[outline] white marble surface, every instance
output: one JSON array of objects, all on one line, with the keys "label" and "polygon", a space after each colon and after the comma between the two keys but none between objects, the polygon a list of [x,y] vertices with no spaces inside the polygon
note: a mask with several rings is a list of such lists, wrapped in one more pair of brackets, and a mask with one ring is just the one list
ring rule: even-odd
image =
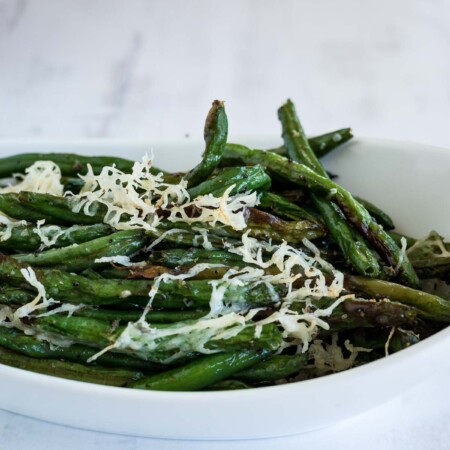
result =
[{"label": "white marble surface", "polygon": [[[350,124],[358,134],[420,141],[450,147],[448,124],[450,116],[450,2],[444,0],[314,1],[233,1],[34,0],[0,0],[0,138],[103,137],[182,137],[186,134],[200,136],[204,117],[212,98],[226,98],[232,134],[279,134],[275,108],[289,95],[296,102],[307,129],[311,134]],[[84,449],[272,449],[324,448],[345,449],[450,449],[450,405],[447,399],[450,373],[446,370],[386,405],[326,430],[305,435],[274,440],[225,443],[192,443],[119,437],[55,426],[0,411],[0,449],[76,449],[82,444]]]},{"label": "white marble surface", "polygon": [[226,98],[232,134],[280,133],[275,110],[288,95],[295,100],[310,134],[349,124],[360,134],[400,138],[450,146],[450,138],[446,130],[450,113],[450,31],[450,2],[444,0],[350,1],[232,1],[35,0],[0,0],[0,137],[110,136],[115,137],[182,136],[187,133],[200,135],[206,110],[213,98]]},{"label": "white marble surface", "polygon": [[110,435],[57,426],[0,411],[0,449],[21,450],[31,448],[35,450],[62,449],[77,450],[82,446],[83,450],[141,450],[145,449],[170,450],[297,450],[301,449],[366,450],[398,450],[405,449],[444,450],[448,449],[450,436],[448,424],[450,420],[450,406],[448,400],[448,378],[450,373],[446,372],[427,380],[406,394],[378,408],[324,430],[296,436],[263,440],[216,442],[162,440]]}]

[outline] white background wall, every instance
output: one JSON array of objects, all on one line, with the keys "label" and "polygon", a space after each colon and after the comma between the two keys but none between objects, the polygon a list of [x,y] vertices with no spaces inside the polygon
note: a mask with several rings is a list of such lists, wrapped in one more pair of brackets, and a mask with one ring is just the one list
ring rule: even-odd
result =
[{"label": "white background wall", "polygon": [[[109,137],[184,137],[186,133],[200,138],[206,113],[213,98],[226,99],[232,134],[280,134],[275,109],[289,96],[296,102],[307,131],[312,134],[352,125],[356,134],[405,139],[450,146],[450,0],[390,0],[367,1],[356,0],[278,1],[156,0],[0,0],[0,138]],[[5,449],[107,449],[286,449],[313,448],[360,449],[449,449],[450,405],[448,401],[448,373],[437,373],[435,377],[380,408],[321,432],[281,440],[241,443],[201,444],[117,437],[64,428],[0,412],[0,448]]]},{"label": "white background wall", "polygon": [[212,98],[226,99],[232,134],[279,134],[276,109],[288,96],[296,102],[305,126],[311,134],[343,126],[352,126],[357,134],[399,138],[450,146],[447,122],[450,115],[450,2],[443,0],[362,1],[358,0],[327,1],[183,0],[154,1],[134,0],[0,0],[0,137],[182,137],[187,133],[200,136],[204,117]]}]

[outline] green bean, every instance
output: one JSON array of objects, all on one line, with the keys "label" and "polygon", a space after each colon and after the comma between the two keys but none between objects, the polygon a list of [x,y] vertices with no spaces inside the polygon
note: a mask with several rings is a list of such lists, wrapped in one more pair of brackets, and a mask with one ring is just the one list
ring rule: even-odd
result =
[{"label": "green bean", "polygon": [[[366,275],[376,277],[379,273],[379,266],[375,256],[362,238],[359,237],[348,225],[345,220],[333,206],[330,201],[313,194],[311,197],[315,206],[319,211],[329,230],[331,235],[349,261],[358,272]],[[311,148],[295,111],[294,105],[288,100],[278,111],[278,115],[283,127],[283,138],[290,158],[295,161],[300,162],[313,170],[319,175],[325,178],[329,178],[327,173],[314,153]]]},{"label": "green bean", "polygon": [[413,266],[422,278],[433,278],[444,279],[450,276],[450,243],[445,243],[443,238],[436,232],[432,231],[427,237],[419,240],[409,247],[407,254]]},{"label": "green bean", "polygon": [[418,240],[415,238],[413,238],[397,232],[393,231],[388,231],[388,233],[393,240],[395,241],[398,246],[402,246],[402,238],[405,238],[407,243],[407,248],[411,247]]},{"label": "green bean", "polygon": [[[336,201],[347,218],[387,261],[409,285],[416,286],[420,285],[418,278],[408,259],[381,226],[376,223],[366,209],[354,199],[350,193],[336,184],[333,189],[338,191],[331,195]],[[291,158],[304,164],[323,178],[327,178],[325,170],[310,148],[292,102],[288,100],[278,111],[283,127],[283,137],[289,154]]]},{"label": "green bean", "polygon": [[307,139],[302,126],[297,116],[293,103],[289,99],[287,102],[278,109],[278,117],[282,125],[282,135],[287,151],[288,157],[294,161],[302,163],[321,176],[327,178],[327,173],[318,159],[312,150]]},{"label": "green bean", "polygon": [[64,192],[70,192],[73,194],[79,194],[85,183],[84,179],[78,178],[65,178],[65,177],[61,179],[61,182],[64,186]]},{"label": "green bean", "polygon": [[[360,273],[374,277],[378,275],[380,269],[375,256],[362,238],[359,237],[346,222],[329,200],[313,194],[311,198],[315,206],[319,210],[332,237],[353,266]],[[283,138],[290,158],[295,161],[300,162],[313,170],[319,175],[325,178],[330,178],[311,148],[295,111],[294,105],[288,100],[278,111],[278,115],[283,127]]]},{"label": "green bean", "polygon": [[146,240],[145,233],[141,230],[130,230],[126,231],[121,231],[74,246],[47,250],[39,253],[20,255],[15,255],[14,258],[23,263],[29,264],[35,267],[50,267],[57,266],[59,270],[71,272],[79,272],[88,268],[100,266],[95,260],[105,257],[123,256],[128,257],[132,256],[138,252],[144,247]]},{"label": "green bean", "polygon": [[[37,278],[44,286],[49,297],[60,300],[77,304],[103,304],[120,302],[129,297],[148,297],[148,293],[153,283],[143,280],[132,280],[128,281],[120,280],[91,280],[82,276],[68,273],[54,269],[34,269]],[[12,258],[0,254],[0,279],[16,287],[29,291],[35,292],[35,288],[26,282],[21,270],[29,267],[25,264],[20,263]]]},{"label": "green bean", "polygon": [[229,377],[238,372],[250,367],[268,356],[269,352],[265,350],[246,350],[220,354],[204,356],[184,366],[165,372],[161,374],[148,377],[131,384],[130,387],[140,389],[171,391],[193,391],[205,388]]},{"label": "green bean", "polygon": [[[280,242],[285,241],[292,244],[301,244],[305,238],[309,240],[313,240],[325,236],[325,230],[322,224],[317,221],[312,221],[303,219],[294,221],[284,221],[273,215],[255,208],[247,208],[245,213],[246,217],[247,229],[249,235],[261,240],[267,240],[271,239],[275,242]],[[237,234],[234,233],[231,235],[237,238]]]},{"label": "green bean", "polygon": [[[100,278],[90,276],[87,278],[94,279],[117,279],[115,280],[121,279],[125,280],[130,278],[130,273],[131,269],[126,267],[118,267],[111,266],[107,267],[102,267],[99,273]],[[81,274],[84,275],[83,271]]]},{"label": "green bean", "polygon": [[396,352],[409,347],[420,341],[420,337],[411,330],[407,330],[397,327],[392,335],[389,337],[391,333],[391,328],[382,330],[378,329],[359,329],[354,331],[350,336],[350,340],[354,346],[369,348],[375,350],[380,349],[384,351],[387,345],[389,353]]},{"label": "green bean", "polygon": [[93,225],[102,223],[107,211],[106,205],[95,203],[89,208],[92,215],[87,215],[82,212],[72,212],[80,200],[70,197],[60,197],[49,194],[41,194],[30,192],[21,192],[19,193],[12,193],[0,194],[0,211],[12,218],[34,222],[44,219],[46,224],[65,225],[79,224],[80,225]]},{"label": "green bean", "polygon": [[246,382],[265,382],[274,381],[290,377],[298,373],[308,362],[308,355],[305,353],[302,354],[294,355],[274,355],[265,361],[258,363],[251,367],[243,371],[237,373],[232,377]]},{"label": "green bean", "polygon": [[[40,232],[51,240],[55,240],[51,247],[60,248],[75,244],[79,244],[112,234],[113,232],[112,228],[105,224],[97,224],[84,226],[74,225],[69,228],[63,228],[52,226],[44,226],[40,227]],[[38,250],[43,246],[42,239],[35,230],[37,225],[27,225],[25,226],[16,226],[11,229],[11,237],[3,241],[0,241],[0,248],[21,252],[29,252]]]},{"label": "green bean", "polygon": [[[178,247],[202,247],[205,241],[205,237],[199,233],[194,231],[191,227],[181,222],[172,223],[168,222],[161,222],[156,232],[148,232],[148,235],[155,239],[163,238],[161,245],[165,246],[170,245]],[[237,243],[236,239],[224,236],[218,236],[214,234],[214,228],[201,226],[199,229],[206,230],[207,234],[207,241],[211,247],[216,249],[223,248],[226,243],[235,244]],[[228,235],[238,236],[231,232]]]},{"label": "green bean", "polygon": [[[280,242],[285,241],[289,243],[301,244],[305,238],[312,240],[325,236],[326,232],[322,224],[317,221],[312,222],[308,220],[289,221],[285,221],[273,215],[255,208],[246,208],[244,212],[244,218],[247,226],[244,231],[249,233],[249,236],[259,239],[267,240],[271,239],[275,242]],[[208,225],[201,227],[208,232],[208,239],[213,246],[218,248],[223,247],[223,239],[225,238],[228,243],[241,242],[242,232],[235,230],[228,226],[218,226],[212,227]],[[192,227],[188,224],[181,222],[161,222],[159,226],[159,233],[172,229],[183,230],[187,233],[191,233]],[[185,245],[195,243],[192,237],[186,238]],[[198,246],[202,241],[200,236],[196,240]],[[176,239],[176,243],[179,244],[178,239]],[[178,235],[183,236],[183,232]],[[175,243],[175,239],[170,240]],[[218,241],[218,237],[222,239]]]},{"label": "green bean", "polygon": [[[320,158],[326,155],[342,144],[350,140],[353,136],[352,132],[350,128],[345,128],[308,139],[309,144],[312,149],[317,157]],[[283,146],[268,150],[287,157],[287,151],[284,145]]]},{"label": "green bean", "polygon": [[159,251],[153,251],[150,257],[151,262],[164,266],[174,268],[180,266],[187,266],[200,263],[219,264],[235,267],[246,267],[248,263],[244,263],[241,256],[225,251],[218,250],[212,251],[201,248],[190,248],[188,249],[166,249]]},{"label": "green bean", "polygon": [[[333,309],[332,313],[326,320],[330,328],[328,332],[335,332],[359,328],[386,327],[412,325],[416,323],[416,319],[419,312],[414,308],[399,302],[382,298],[378,300],[354,299],[347,299]],[[331,306],[335,300],[324,297],[313,301],[311,308],[325,309]],[[304,303],[300,302],[291,306],[292,310],[301,312],[305,307]]]},{"label": "green bean", "polygon": [[204,136],[206,147],[201,161],[196,167],[186,174],[184,178],[187,182],[190,188],[197,185],[208,178],[218,166],[222,158],[223,150],[226,143],[228,131],[228,122],[223,102],[215,99],[209,112],[205,123]]},{"label": "green bean", "polygon": [[[20,215],[15,208],[24,204],[29,210],[26,220],[37,220],[44,219],[49,223],[59,224],[63,220],[67,222],[90,224],[102,222],[106,213],[106,208],[103,204],[93,203],[90,208],[92,215],[86,215],[82,212],[78,213],[71,212],[76,205],[77,200],[70,198],[62,198],[45,194],[37,194],[26,192],[18,194],[0,194],[0,209],[11,217],[18,218]],[[308,221],[285,222],[278,218],[252,208],[247,208],[246,213],[247,225],[252,236],[265,239],[271,238],[279,242],[283,240],[299,244],[305,237],[311,240],[323,236],[324,232],[322,225]],[[156,238],[169,229],[185,229],[185,232],[181,232],[174,236],[167,235],[166,240],[178,243],[183,242],[187,245],[193,245],[195,240],[202,242],[191,232],[191,227],[182,222],[162,222],[159,226],[157,232],[150,233]],[[228,227],[224,227],[216,230],[229,237],[240,238],[241,234]],[[219,238],[214,241],[219,245],[223,245],[223,239]]]},{"label": "green bean", "polygon": [[415,324],[418,312],[415,309],[401,303],[382,299],[377,301],[369,300],[346,300],[334,310],[328,322],[332,331],[346,330],[354,328],[387,327],[409,325]]},{"label": "green bean", "polygon": [[[203,347],[204,351],[221,352],[243,349],[267,348],[276,351],[281,345],[281,333],[274,324],[263,325],[260,335],[255,336],[255,328],[253,324],[247,324],[243,326],[236,326],[236,331],[227,336],[220,338],[219,330],[224,333],[225,329],[217,330],[218,336],[216,336],[207,329],[194,327],[198,321],[184,321],[171,324],[152,324],[152,329],[166,331],[166,333],[156,338],[154,333],[144,332],[139,335],[134,335],[130,344],[134,356],[153,362],[164,363],[175,358],[193,356],[199,352],[198,343],[204,341]],[[41,317],[34,319],[34,324],[37,329],[59,335],[74,342],[99,348],[113,344],[126,328],[113,323],[84,317],[52,315],[47,317]],[[129,347],[120,351],[132,351]],[[177,329],[181,330],[178,334]]]},{"label": "green bean", "polygon": [[352,291],[362,292],[376,298],[387,298],[400,303],[414,307],[418,311],[418,315],[426,319],[430,319],[440,322],[450,322],[450,302],[439,297],[428,293],[405,286],[387,281],[371,279],[357,276],[346,276],[346,287]]},{"label": "green bean", "polygon": [[[22,213],[15,208],[25,205],[28,210],[26,219],[32,221],[44,219],[49,223],[58,224],[62,222],[68,223],[93,224],[102,222],[106,213],[105,205],[93,202],[89,210],[93,215],[86,215],[82,212],[76,213],[72,212],[78,201],[72,198],[62,198],[45,194],[38,194],[27,192],[23,192],[19,194],[0,194],[0,209],[11,217],[19,218]],[[305,237],[312,240],[324,235],[323,227],[318,224],[309,221],[285,222],[278,218],[249,207],[246,211],[246,220],[251,235],[262,239],[271,238],[279,242],[283,240],[299,244]],[[185,230],[174,235],[166,234],[167,242],[182,243],[189,246],[201,241],[191,230],[190,226],[181,222],[170,223],[162,222],[157,232],[150,233],[156,238],[169,229],[183,229]],[[223,237],[240,238],[241,233],[234,231],[230,228],[224,227],[216,230],[225,235],[211,241],[212,245],[223,246]]]},{"label": "green bean", "polygon": [[96,280],[100,280],[104,278],[100,273],[90,268],[84,270],[79,274],[86,278]]},{"label": "green bean", "polygon": [[[60,167],[63,176],[72,177],[77,175],[86,173],[88,164],[92,167],[94,173],[99,174],[104,167],[113,165],[118,169],[127,173],[131,172],[134,162],[123,158],[106,156],[85,156],[67,153],[29,153],[0,158],[0,178],[5,177],[9,177],[16,173],[23,173],[29,166],[38,161],[52,161]],[[153,166],[150,173],[157,174],[162,171]]]},{"label": "green bean", "polygon": [[[311,198],[315,206],[319,211],[330,233],[334,240],[339,246],[352,265],[358,272],[368,276],[378,277],[380,269],[376,258],[362,238],[359,238],[332,204],[330,200],[313,194]],[[288,155],[294,161],[302,163],[324,178],[329,178],[327,173],[314,153],[311,148],[295,111],[293,104],[288,100],[278,111],[278,115],[283,127],[283,137]]]},{"label": "green bean", "polygon": [[260,203],[258,206],[260,209],[267,210],[279,217],[284,219],[297,220],[307,220],[316,224],[318,221],[314,215],[292,202],[281,196],[271,192],[262,192],[259,197]]},{"label": "green bean", "polygon": [[326,155],[339,146],[353,138],[352,130],[349,128],[344,128],[328,133],[314,137],[309,139],[309,143],[314,152],[318,158],[320,158]]},{"label": "green bean", "polygon": [[360,197],[354,196],[355,200],[356,200],[370,213],[372,217],[376,219],[379,224],[382,225],[385,230],[391,230],[395,228],[394,223],[390,216],[378,207],[369,201],[365,200]]},{"label": "green bean", "polygon": [[409,347],[419,342],[421,338],[417,334],[410,330],[405,330],[401,328],[397,328],[394,333],[389,344],[388,349],[393,352],[399,351]]},{"label": "green bean", "polygon": [[223,391],[243,389],[247,389],[251,388],[251,386],[239,380],[230,379],[228,380],[223,380],[208,386],[203,390],[208,391]]},{"label": "green bean", "polygon": [[[0,327],[0,345],[14,351],[33,358],[48,359],[62,359],[68,361],[86,365],[88,359],[98,353],[99,349],[79,344],[74,344],[67,346],[58,346],[38,339],[32,336],[28,336],[17,330]],[[107,352],[95,359],[95,364],[90,365],[94,367],[97,365],[109,367],[143,371],[146,373],[153,373],[163,371],[166,367],[159,364],[144,360],[120,353]]]},{"label": "green bean", "polygon": [[431,260],[427,266],[417,267],[413,265],[417,273],[420,278],[425,280],[434,279],[442,280],[443,282],[450,283],[450,263],[442,264],[435,264]]},{"label": "green bean", "polygon": [[377,258],[373,251],[369,248],[361,235],[345,221],[345,218],[339,208],[333,203],[312,193],[311,197],[317,209],[326,225],[333,240],[341,250],[343,254],[348,261],[358,273],[371,277],[376,277],[380,275],[380,267]]},{"label": "green bean", "polygon": [[[126,299],[131,300],[142,299],[145,305],[153,282],[148,280],[115,280],[111,279],[95,280],[88,279],[82,276],[68,273],[53,269],[34,269],[36,277],[44,286],[49,297],[58,300],[75,304],[95,305],[124,303]],[[168,280],[160,285],[153,304],[153,308],[176,309],[197,308],[208,307],[213,287],[208,280],[194,280],[181,283],[177,280]],[[259,285],[255,287],[249,285],[242,287],[230,287],[226,292],[224,298],[224,304],[231,304],[236,308],[247,308],[255,306],[265,306],[273,303],[273,293],[264,285]],[[0,254],[0,280],[12,285],[26,290],[35,291],[35,288],[26,282],[20,270],[28,267],[16,261],[12,258]],[[280,292],[284,289],[276,286]]]},{"label": "green bean", "polygon": [[203,195],[210,194],[216,197],[221,196],[229,187],[234,186],[230,192],[230,196],[241,192],[260,189],[269,189],[271,185],[271,179],[260,166],[243,167],[234,167],[221,169],[215,176],[204,181],[196,186],[189,189],[188,191],[191,198]]},{"label": "green bean", "polygon": [[5,305],[23,305],[30,302],[35,298],[35,294],[26,290],[21,289],[7,284],[0,285],[0,304]]},{"label": "green bean", "polygon": [[[134,311],[122,311],[106,309],[83,308],[74,312],[74,315],[84,317],[105,321],[112,321],[116,320],[123,324],[131,321],[137,321],[142,315],[142,310]],[[149,311],[146,316],[147,323],[173,323],[182,321],[198,319],[207,315],[209,311],[205,309],[203,310],[173,311]]]},{"label": "green bean", "polygon": [[111,386],[125,386],[138,380],[144,377],[140,371],[120,369],[110,369],[98,367],[89,367],[79,364],[54,360],[44,360],[27,357],[7,349],[0,347],[0,363],[13,367],[29,371],[67,379]]}]

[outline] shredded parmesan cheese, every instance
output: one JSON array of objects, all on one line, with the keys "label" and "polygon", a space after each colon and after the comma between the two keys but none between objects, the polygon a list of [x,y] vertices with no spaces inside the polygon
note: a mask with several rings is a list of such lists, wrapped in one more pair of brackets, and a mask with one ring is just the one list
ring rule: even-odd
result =
[{"label": "shredded parmesan cheese", "polygon": [[385,345],[385,356],[388,356],[389,354],[389,349],[390,343],[393,337],[397,327],[393,326],[390,331],[386,342]]},{"label": "shredded parmesan cheese", "polygon": [[199,234],[194,238],[194,246],[200,246],[199,244],[199,240],[201,240],[201,245],[204,249],[212,251],[215,249],[211,243],[208,238],[208,230],[204,228],[196,227],[192,227],[192,231],[193,231]]},{"label": "shredded parmesan cheese", "polygon": [[228,338],[237,335],[245,326],[245,317],[235,313],[231,313],[217,318],[206,318],[200,319],[191,324],[176,324],[162,328],[153,327],[143,320],[136,323],[130,323],[113,344],[92,357],[89,362],[93,361],[106,351],[113,349],[131,351],[145,359],[149,352],[157,351],[173,353],[169,358],[165,358],[160,362],[169,363],[193,351],[206,354],[213,353],[217,351],[206,348],[205,344],[211,340]]},{"label": "shredded parmesan cheese", "polygon": [[432,231],[429,235],[421,239],[418,239],[407,251],[408,256],[412,255],[416,252],[425,251],[435,257],[442,258],[450,258],[450,251],[446,248],[442,238],[436,231]]},{"label": "shredded parmesan cheese", "polygon": [[[34,334],[39,338],[47,340],[56,344],[68,345],[67,340],[52,336],[50,333],[39,332],[30,326],[25,324],[22,320],[27,317],[29,317],[41,310],[46,310],[50,307],[60,303],[52,298],[48,298],[45,288],[42,283],[38,280],[34,271],[31,267],[21,269],[21,273],[25,280],[27,282],[37,290],[37,296],[30,302],[21,306],[14,311],[9,306],[5,306],[0,309],[0,324],[3,326],[14,327],[23,331],[28,334]],[[85,306],[82,304],[76,305],[68,304],[65,304],[41,314],[37,314],[37,317],[49,316],[57,313],[66,312],[70,315],[77,310]]]},{"label": "shredded parmesan cheese", "polygon": [[113,263],[121,265],[125,267],[129,267],[134,265],[135,264],[131,262],[129,257],[127,256],[111,256],[109,257],[103,257],[95,259],[94,263]]},{"label": "shredded parmesan cheese", "polygon": [[51,247],[56,244],[59,238],[65,234],[65,230],[62,230],[60,226],[54,225],[47,226],[44,228],[41,226],[45,224],[45,219],[37,221],[36,227],[32,230],[40,237],[42,244],[39,250],[42,250],[46,248]]},{"label": "shredded parmesan cheese", "polygon": [[[135,162],[131,174],[127,174],[114,167],[104,167],[99,175],[95,175],[90,164],[86,175],[79,177],[84,181],[84,185],[79,194],[65,193],[74,197],[75,205],[72,211],[77,212],[83,211],[85,215],[92,215],[91,207],[95,204],[100,204],[107,208],[103,221],[119,230],[141,228],[155,233],[161,220],[157,212],[164,211],[168,213],[167,221],[171,222],[196,223],[203,223],[213,226],[218,223],[229,226],[236,230],[241,230],[246,227],[244,211],[246,207],[254,207],[259,201],[256,192],[229,195],[235,185],[229,187],[220,198],[210,194],[201,196],[191,199],[187,190],[187,183],[183,179],[177,184],[170,184],[164,183],[163,174],[153,175],[150,171],[153,161],[146,155],[141,162]],[[205,235],[203,231],[201,233],[205,240]]]},{"label": "shredded parmesan cheese", "polygon": [[407,241],[405,237],[401,237],[401,244],[400,255],[396,266],[393,272],[397,274],[402,264],[406,257],[407,243]]},{"label": "shredded parmesan cheese", "polygon": [[61,313],[68,313],[69,317],[73,315],[73,313],[80,309],[82,309],[86,306],[82,304],[73,305],[75,304],[64,304],[52,310],[51,310],[44,313],[38,314],[37,317],[45,317],[56,314]]},{"label": "shredded parmesan cheese", "polygon": [[56,303],[56,301],[51,298],[47,298],[46,291],[42,283],[38,280],[34,271],[31,267],[21,269],[21,273],[25,280],[32,286],[37,289],[37,295],[33,301],[18,308],[15,313],[15,318],[20,319],[24,317],[30,316],[33,312],[40,309],[44,309]]},{"label": "shredded parmesan cheese", "polygon": [[18,227],[26,225],[28,223],[24,220],[19,220],[21,221],[14,220],[0,213],[0,241],[6,241],[11,238],[12,234],[12,230],[16,227]]},{"label": "shredded parmesan cheese", "polygon": [[[244,211],[245,207],[252,207],[257,205],[259,201],[256,192],[237,194],[230,197],[230,193],[233,189],[235,185],[231,185],[220,197],[215,197],[210,194],[199,196],[190,202],[171,208],[168,220],[172,222],[177,222],[181,221],[188,224],[197,223],[207,223],[212,226],[220,223],[231,227],[236,230],[243,230],[246,226]],[[193,207],[195,210],[199,210],[200,214],[193,217],[189,216],[185,209]]]},{"label": "shredded parmesan cheese", "polygon": [[[127,174],[114,167],[104,167],[99,175],[95,175],[91,166],[89,164],[87,174],[79,177],[85,182],[80,194],[73,196],[78,200],[75,205],[74,212],[82,211],[87,215],[92,215],[90,208],[95,203],[104,205],[107,211],[104,218],[104,222],[118,229],[126,229],[141,228],[154,231],[159,222],[157,214],[157,205],[153,201],[157,193],[161,195],[163,186],[162,173],[153,176],[150,172],[153,161],[146,155],[142,161],[134,164],[131,174]],[[128,216],[126,221],[121,220],[124,215]],[[184,189],[179,185],[179,190]],[[167,199],[169,194],[165,193]],[[174,190],[175,186],[170,189]]]},{"label": "shredded parmesan cheese", "polygon": [[64,188],[61,182],[61,172],[59,167],[52,161],[37,161],[25,170],[25,175],[15,174],[15,178],[19,180],[17,183],[0,189],[0,193],[17,193],[22,191],[26,191],[38,193],[51,194],[57,196],[62,196]]},{"label": "shredded parmesan cheese", "polygon": [[347,358],[344,356],[342,348],[338,344],[338,335],[334,332],[331,339],[331,343],[325,343],[321,340],[315,340],[310,347],[309,354],[313,361],[315,369],[319,375],[331,372],[338,372],[349,369],[354,366],[357,357],[360,352],[369,352],[372,350],[361,347],[354,347],[348,339],[344,343],[344,347],[351,353]]}]

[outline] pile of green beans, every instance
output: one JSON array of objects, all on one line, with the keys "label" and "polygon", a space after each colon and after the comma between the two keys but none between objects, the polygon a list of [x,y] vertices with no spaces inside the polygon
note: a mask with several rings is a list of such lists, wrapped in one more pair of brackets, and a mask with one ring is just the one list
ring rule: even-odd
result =
[{"label": "pile of green beans", "polygon": [[[313,251],[305,240],[313,241],[322,258],[343,274],[343,299],[324,319],[328,325],[317,329],[313,345],[341,345],[344,358],[350,356],[348,342],[364,350],[356,356],[354,365],[364,364],[408,347],[445,327],[450,321],[450,296],[420,289],[426,280],[433,279],[442,286],[450,282],[450,246],[435,232],[422,241],[396,233],[393,219],[377,205],[353,195],[329,177],[320,159],[354,137],[348,127],[308,139],[290,99],[278,109],[282,138],[278,148],[263,150],[228,142],[228,121],[223,102],[216,100],[208,113],[204,129],[205,149],[201,161],[187,173],[164,172],[152,166],[149,174],[161,176],[168,185],[183,181],[191,200],[200,197],[257,193],[258,205],[243,209],[246,227],[240,231],[224,225],[203,225],[208,241],[206,245],[194,224],[171,222],[162,210],[156,228],[115,228],[107,223],[108,208],[100,202],[78,212],[73,194],[83,191],[85,173],[99,174],[110,165],[126,174],[132,172],[134,162],[123,158],[86,156],[63,153],[30,153],[0,158],[0,185],[5,187],[10,179],[38,161],[52,161],[60,168],[64,189],[72,195],[56,196],[48,193],[0,191],[0,233],[0,310],[5,318],[0,324],[0,363],[18,368],[79,381],[138,389],[177,391],[246,389],[306,379],[318,375],[313,352],[306,346],[291,345],[278,322],[266,320],[283,309],[289,290],[284,284],[229,283],[221,301],[233,314],[244,315],[249,311],[255,311],[251,319],[233,329],[231,325],[216,334],[204,334],[214,317],[211,300],[226,275],[253,266],[229,247],[240,243],[244,235],[270,246],[285,243],[309,256]],[[132,323],[157,331],[160,337],[145,346],[119,347]],[[290,311],[298,314],[331,307],[336,299],[323,296],[289,304]],[[45,307],[26,312],[38,294]],[[277,269],[264,267],[260,275],[277,275]],[[56,231],[50,244],[44,245],[42,235],[49,236]],[[35,276],[38,285],[24,278],[27,271]],[[331,270],[324,269],[324,277],[331,280]],[[122,224],[130,220],[130,216],[122,215]],[[297,267],[292,271],[301,277],[302,271]],[[200,263],[206,266],[190,274]]]}]

